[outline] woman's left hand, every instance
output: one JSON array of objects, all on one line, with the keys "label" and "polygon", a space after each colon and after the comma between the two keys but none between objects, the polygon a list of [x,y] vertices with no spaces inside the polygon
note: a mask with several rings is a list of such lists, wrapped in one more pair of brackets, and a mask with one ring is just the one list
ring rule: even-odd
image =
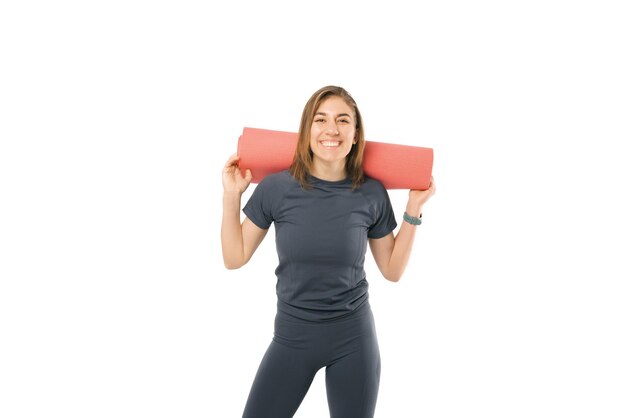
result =
[{"label": "woman's left hand", "polygon": [[417,217],[421,214],[422,206],[435,194],[436,190],[435,182],[433,177],[431,177],[431,181],[429,187],[425,190],[409,190],[409,198],[406,211],[409,215]]}]

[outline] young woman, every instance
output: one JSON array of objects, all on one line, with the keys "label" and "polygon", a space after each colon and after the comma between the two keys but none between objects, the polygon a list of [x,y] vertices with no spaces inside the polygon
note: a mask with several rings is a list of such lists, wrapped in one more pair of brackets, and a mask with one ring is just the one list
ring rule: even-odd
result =
[{"label": "young woman", "polygon": [[342,87],[326,86],[314,93],[303,109],[296,153],[290,169],[266,177],[258,184],[243,210],[247,218],[240,224],[241,196],[250,184],[251,172],[242,173],[238,166],[238,155],[231,156],[223,169],[223,196],[222,247],[225,266],[232,270],[247,263],[265,236],[270,224],[274,223],[279,264],[275,272],[277,276],[277,311],[274,327],[274,336],[256,374],[243,415],[244,418],[282,418],[294,415],[319,369],[325,366],[327,395],[331,418],[365,418],[374,416],[380,376],[380,358],[373,315],[368,300],[368,285],[363,266],[368,242],[375,261],[383,276],[390,281],[399,281],[407,264],[424,203],[436,192],[434,182],[424,191],[410,190],[403,222],[396,236],[393,232],[397,225],[388,193],[380,182],[364,175],[362,165],[365,142],[361,115],[351,95]]}]

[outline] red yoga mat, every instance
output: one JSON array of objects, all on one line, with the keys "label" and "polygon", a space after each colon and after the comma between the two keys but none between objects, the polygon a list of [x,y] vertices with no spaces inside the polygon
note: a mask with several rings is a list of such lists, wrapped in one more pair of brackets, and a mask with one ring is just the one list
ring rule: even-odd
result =
[{"label": "red yoga mat", "polygon": [[[424,190],[429,188],[433,163],[433,149],[429,148],[377,142],[367,140],[365,146],[363,162],[363,167],[365,174],[380,181],[388,189],[411,189]],[[253,176],[252,183],[258,183],[266,176],[289,168],[292,162],[297,143],[297,133],[244,127],[243,132],[238,141],[239,166],[244,174],[246,169],[250,169]]]}]

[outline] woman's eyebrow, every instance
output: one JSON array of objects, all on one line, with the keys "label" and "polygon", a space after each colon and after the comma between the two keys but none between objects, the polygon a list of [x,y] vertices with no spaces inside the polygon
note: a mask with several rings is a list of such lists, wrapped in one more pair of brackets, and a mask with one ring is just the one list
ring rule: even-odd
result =
[{"label": "woman's eyebrow", "polygon": [[[346,113],[342,113],[337,115],[337,117],[339,117],[346,116],[351,118],[351,115]],[[318,115],[327,116],[327,114],[323,112],[318,112],[314,115]]]}]

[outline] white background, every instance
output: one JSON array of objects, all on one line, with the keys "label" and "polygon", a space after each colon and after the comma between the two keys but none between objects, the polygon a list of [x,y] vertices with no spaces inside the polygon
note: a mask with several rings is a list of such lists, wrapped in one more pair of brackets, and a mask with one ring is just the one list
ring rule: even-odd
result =
[{"label": "white background", "polygon": [[[273,228],[249,264],[234,272],[223,268],[220,248],[221,170],[244,126],[296,132],[304,103],[315,90],[327,84],[341,85],[353,94],[363,114],[367,139],[435,148],[436,195],[427,205],[408,268],[400,283],[385,282],[369,256],[366,263],[383,364],[377,417],[626,417],[626,325],[624,163],[623,143],[626,138],[626,16],[615,1],[507,1],[354,2],[128,1],[6,1],[0,7],[0,417],[239,417],[257,367],[272,336],[276,258]],[[296,417],[328,417],[322,370],[317,376]],[[389,191],[399,220],[406,202],[406,190]]]}]

